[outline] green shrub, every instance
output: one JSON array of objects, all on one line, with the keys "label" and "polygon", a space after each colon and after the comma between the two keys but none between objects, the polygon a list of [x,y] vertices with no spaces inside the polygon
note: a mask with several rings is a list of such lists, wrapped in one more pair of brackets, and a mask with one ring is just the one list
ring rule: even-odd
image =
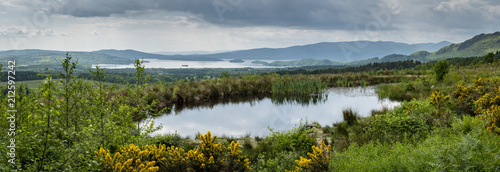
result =
[{"label": "green shrub", "polygon": [[311,134],[313,131],[309,129],[306,129],[305,125],[301,124],[300,125],[291,130],[273,132],[268,136],[262,141],[258,144],[257,149],[258,152],[267,156],[268,157],[274,157],[281,152],[293,151],[296,152],[305,152],[310,149],[310,147],[316,144],[315,139],[308,136],[310,132]]},{"label": "green shrub", "polygon": [[372,139],[379,140],[385,142],[390,142],[399,141],[407,137],[420,137],[424,136],[429,132],[431,128],[428,124],[424,115],[432,113],[434,109],[428,102],[403,102],[400,106],[390,111],[384,115],[378,115],[373,117],[365,129],[366,135]]},{"label": "green shrub", "polygon": [[253,166],[251,168],[256,171],[265,172],[282,172],[288,169],[293,169],[295,165],[296,165],[295,160],[300,158],[301,154],[300,153],[291,151],[293,152],[282,152],[278,153],[274,156],[267,156],[263,154],[259,155]]},{"label": "green shrub", "polygon": [[151,143],[153,143],[156,145],[157,145],[161,144],[166,146],[167,147],[176,146],[174,147],[179,147],[183,142],[183,138],[179,135],[175,133],[176,134],[169,134],[157,135],[153,137]]},{"label": "green shrub", "polygon": [[435,77],[437,81],[442,81],[444,77],[448,72],[449,70],[449,66],[447,61],[445,60],[441,60],[437,62],[434,67],[433,70],[435,74]]}]

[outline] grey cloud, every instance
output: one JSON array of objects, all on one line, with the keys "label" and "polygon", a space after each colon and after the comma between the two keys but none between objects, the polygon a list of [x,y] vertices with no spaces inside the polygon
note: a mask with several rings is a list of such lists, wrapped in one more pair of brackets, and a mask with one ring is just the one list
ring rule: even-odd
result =
[{"label": "grey cloud", "polygon": [[367,23],[374,20],[370,11],[376,11],[385,10],[380,6],[381,0],[360,0],[354,1],[320,0],[315,1],[305,0],[276,0],[272,1],[266,0],[145,0],[141,1],[131,0],[88,0],[84,1],[76,0],[63,1],[61,7],[54,10],[56,13],[80,17],[106,17],[115,14],[119,15],[124,14],[129,11],[163,10],[165,11],[186,12],[199,17],[208,22],[224,26],[278,26],[297,27],[319,29],[352,29],[357,26],[363,27]]},{"label": "grey cloud", "polygon": [[68,36],[72,35],[70,33],[60,32],[56,31],[52,29],[36,29],[30,28],[26,26],[21,26],[13,25],[11,26],[1,26],[0,29],[0,36],[9,37],[20,37],[39,36]]},{"label": "grey cloud", "polygon": [[486,14],[488,11],[484,8],[490,6],[493,2],[483,1],[461,0],[452,0],[450,1],[442,2],[437,6],[433,9],[434,16],[441,16],[441,20],[434,19],[435,24],[444,25],[445,27],[454,28],[470,29],[479,28],[484,28],[487,23],[491,22],[491,18],[487,17]]},{"label": "grey cloud", "polygon": [[[353,0],[349,1],[333,0],[51,0],[58,3],[48,3],[44,0],[35,0],[35,2],[29,1],[31,5],[26,4],[26,6],[34,6],[31,4],[51,5],[50,12],[78,17],[106,17],[114,15],[123,15],[133,11],[139,12],[151,10],[158,10],[172,12],[183,12],[188,13],[208,22],[222,26],[238,27],[243,26],[275,26],[317,29],[352,30],[356,28],[363,30],[371,23],[380,22],[372,13],[381,14],[388,11],[392,12],[389,17],[390,21],[384,25],[380,25],[379,30],[397,29],[402,26],[415,28],[432,26],[440,28],[463,29],[475,29],[488,28],[497,29],[494,23],[500,23],[500,2],[496,0],[447,0],[443,1],[427,0],[414,1],[404,0]],[[17,0],[16,2],[28,3],[28,0]],[[35,3],[40,1],[45,3]]]}]

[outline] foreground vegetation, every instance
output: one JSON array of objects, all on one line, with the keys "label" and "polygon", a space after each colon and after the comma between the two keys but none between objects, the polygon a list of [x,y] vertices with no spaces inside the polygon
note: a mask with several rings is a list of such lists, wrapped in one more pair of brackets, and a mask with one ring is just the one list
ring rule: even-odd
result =
[{"label": "foreground vegetation", "polygon": [[[0,127],[6,129],[15,128],[15,134],[0,134],[1,145],[14,145],[15,149],[5,146],[0,147],[1,152],[10,153],[0,158],[0,171],[207,171],[413,171],[500,171],[500,166],[500,83],[498,58],[460,65],[437,63],[423,64],[407,69],[372,75],[366,72],[334,74],[294,75],[265,74],[261,75],[235,76],[225,74],[216,79],[197,81],[180,81],[170,84],[161,83],[149,84],[149,78],[139,60],[135,61],[135,82],[122,88],[105,84],[106,76],[101,68],[92,69],[93,79],[90,83],[77,78],[73,72],[76,66],[69,56],[62,63],[62,71],[55,75],[47,72],[43,83],[39,84],[37,90],[28,91],[23,85],[16,85],[16,107],[8,107],[8,93],[3,95],[0,107],[4,113],[0,121]],[[306,94],[317,93],[330,86],[359,86],[391,82],[400,82],[392,85],[380,86],[378,90],[380,95],[395,99],[408,100],[392,110],[373,111],[372,117],[360,118],[354,110],[343,110],[344,121],[328,126],[320,126],[316,123],[297,125],[294,129],[286,131],[273,131],[267,137],[220,138],[208,132],[194,139],[183,138],[176,134],[149,136],[157,129],[149,116],[164,113],[169,102],[190,104],[235,95],[274,94]],[[7,110],[17,110],[14,122]],[[440,70],[440,64],[449,70]],[[418,73],[410,76],[400,74]]]}]

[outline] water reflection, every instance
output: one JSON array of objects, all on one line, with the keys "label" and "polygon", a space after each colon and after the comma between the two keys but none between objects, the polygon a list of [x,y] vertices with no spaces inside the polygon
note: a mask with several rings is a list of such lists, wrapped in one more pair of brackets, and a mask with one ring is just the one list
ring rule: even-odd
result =
[{"label": "water reflection", "polygon": [[203,133],[209,130],[218,135],[236,136],[237,137],[249,133],[253,136],[264,136],[269,134],[268,126],[277,130],[289,130],[301,122],[310,121],[308,122],[316,121],[323,125],[331,125],[336,122],[342,121],[342,110],[349,107],[359,112],[360,116],[369,116],[372,109],[380,110],[384,106],[392,108],[400,103],[385,99],[379,99],[375,92],[374,87],[357,87],[355,88],[332,88],[323,94],[303,96],[287,96],[263,95],[250,97],[246,96],[234,97],[188,105],[182,104],[175,105],[169,113],[156,118],[155,120],[157,124],[161,123],[163,128],[155,134],[176,132],[184,136],[188,135],[192,137],[195,133],[199,132]]},{"label": "water reflection", "polygon": [[299,105],[307,107],[311,104],[316,105],[314,104],[323,103],[327,101],[328,96],[327,92],[322,94],[308,95],[271,95],[243,96],[237,96],[227,97],[219,99],[202,101],[201,102],[185,104],[186,103],[179,103],[169,107],[169,110],[164,115],[169,115],[173,114],[177,115],[182,114],[182,112],[186,110],[203,109],[212,109],[216,107],[234,104],[247,103],[251,106],[258,104],[264,99],[270,99],[272,104],[279,105],[288,105],[286,104],[295,105]]},{"label": "water reflection", "polygon": [[315,105],[320,103],[324,103],[326,102],[328,98],[328,94],[326,93],[321,93],[323,94],[305,95],[294,95],[290,96],[280,95],[272,95],[271,98],[271,102],[276,105],[288,105],[286,104],[295,105],[300,105],[306,107],[310,105],[310,104]]},{"label": "water reflection", "polygon": [[227,97],[219,99],[211,100],[207,100],[199,102],[186,104],[184,103],[178,103],[168,108],[170,108],[165,115],[175,114],[176,115],[182,114],[182,112],[186,110],[207,109],[212,109],[215,107],[223,106],[233,104],[246,103],[250,103],[248,104],[253,105],[257,102],[269,97],[269,95],[258,95],[254,96],[235,96]]}]

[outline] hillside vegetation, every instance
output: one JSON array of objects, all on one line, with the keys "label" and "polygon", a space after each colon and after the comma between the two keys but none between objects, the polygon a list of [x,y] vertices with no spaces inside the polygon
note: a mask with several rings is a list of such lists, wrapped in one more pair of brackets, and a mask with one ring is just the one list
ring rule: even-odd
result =
[{"label": "hillside vegetation", "polygon": [[[102,68],[92,69],[93,80],[88,83],[72,75],[76,66],[68,55],[63,61],[61,73],[56,75],[46,72],[44,81],[39,84],[37,89],[28,90],[22,85],[16,86],[16,95],[6,92],[2,94],[0,126],[6,129],[15,128],[15,134],[0,133],[0,144],[9,146],[0,147],[0,152],[6,152],[7,156],[0,157],[0,171],[307,171],[499,171],[500,133],[500,64],[498,56],[491,54],[485,57],[445,62],[417,64],[407,60],[405,69],[333,74],[304,74],[288,75],[268,74],[233,77],[228,73],[221,74],[220,78],[200,81],[181,81],[168,85],[160,83],[150,84],[143,65],[138,59],[134,61],[136,82],[123,88],[105,85],[106,78]],[[176,134],[149,135],[160,128],[154,128],[151,115],[163,114],[169,108],[160,108],[166,99],[181,101],[188,104],[205,99],[244,94],[259,94],[266,92],[273,94],[308,94],[321,92],[325,84],[332,86],[352,86],[374,84],[382,82],[400,82],[392,85],[380,85],[377,92],[383,97],[408,100],[392,110],[373,111],[371,117],[362,118],[352,109],[343,110],[344,121],[325,126],[316,123],[299,125],[289,131],[273,131],[266,137],[248,137],[236,138],[220,137],[207,131],[193,139],[183,138]],[[436,63],[446,68],[441,78],[435,75]],[[8,101],[14,97],[17,103],[15,107],[8,106]],[[11,109],[16,109],[15,122],[12,118]],[[386,63],[364,68],[386,66],[391,63]],[[417,78],[406,74],[420,73]],[[329,72],[317,69],[309,72]],[[365,70],[353,68],[353,72]],[[343,72],[339,69],[331,72]]]},{"label": "hillside vegetation", "polygon": [[428,54],[425,58],[432,59],[437,59],[457,57],[485,56],[487,53],[500,51],[500,32],[496,32],[489,34],[481,34],[474,37],[461,43],[456,44],[452,44],[448,46],[446,46],[435,52]]}]

